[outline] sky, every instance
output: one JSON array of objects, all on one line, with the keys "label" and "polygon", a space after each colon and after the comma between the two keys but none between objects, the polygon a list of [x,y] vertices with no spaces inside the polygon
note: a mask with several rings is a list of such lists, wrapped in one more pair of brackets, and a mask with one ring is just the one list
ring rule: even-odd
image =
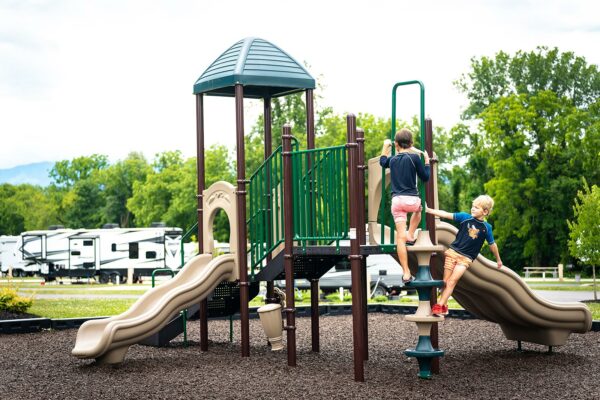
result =
[{"label": "sky", "polygon": [[[257,37],[270,41],[307,66],[309,71],[324,87],[318,104],[332,107],[336,113],[368,113],[388,119],[391,115],[391,94],[394,83],[417,79],[425,84],[425,111],[435,125],[448,129],[459,121],[460,113],[466,106],[466,98],[452,83],[468,72],[472,57],[493,56],[501,50],[513,54],[519,50],[529,51],[540,45],[572,51],[592,64],[600,64],[600,2],[594,0],[538,1],[498,0],[342,1],[147,0],[0,0],[0,169],[44,161],[56,161],[103,153],[114,163],[133,151],[143,152],[149,160],[162,151],[180,150],[185,157],[195,156],[195,100],[192,92],[193,84],[209,65],[234,43],[246,37]],[[233,98],[205,98],[206,146],[219,143],[235,148],[235,106]],[[417,87],[407,87],[398,92],[398,117],[406,120],[419,113],[419,95]],[[247,132],[263,108],[260,101],[245,100],[245,123]]]}]

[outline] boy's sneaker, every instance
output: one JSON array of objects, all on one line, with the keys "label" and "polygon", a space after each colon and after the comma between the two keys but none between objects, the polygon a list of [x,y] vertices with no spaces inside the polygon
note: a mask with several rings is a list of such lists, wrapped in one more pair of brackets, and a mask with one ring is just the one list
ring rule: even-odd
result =
[{"label": "boy's sneaker", "polygon": [[440,304],[435,304],[432,309],[432,315],[443,316],[448,314],[448,307]]}]

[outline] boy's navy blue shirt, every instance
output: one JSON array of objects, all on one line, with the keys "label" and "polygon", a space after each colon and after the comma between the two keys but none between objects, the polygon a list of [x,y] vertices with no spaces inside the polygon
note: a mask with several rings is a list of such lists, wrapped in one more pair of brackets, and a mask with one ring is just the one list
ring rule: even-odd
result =
[{"label": "boy's navy blue shirt", "polygon": [[391,187],[392,197],[400,195],[413,196],[419,196],[417,185],[417,176],[424,182],[428,181],[430,176],[430,169],[429,165],[423,165],[418,154],[402,152],[390,157],[382,155],[379,162],[382,167],[391,169]]},{"label": "boy's navy blue shirt", "polygon": [[458,212],[453,214],[453,219],[461,224],[454,242],[449,246],[455,251],[474,260],[478,255],[485,240],[490,245],[494,244],[494,239],[492,230],[492,226],[488,223],[477,219],[465,212]]}]

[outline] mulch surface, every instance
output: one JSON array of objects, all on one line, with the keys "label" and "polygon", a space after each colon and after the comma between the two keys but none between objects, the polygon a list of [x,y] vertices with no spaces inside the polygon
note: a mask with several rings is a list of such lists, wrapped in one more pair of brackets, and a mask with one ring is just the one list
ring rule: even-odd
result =
[{"label": "mulch surface", "polygon": [[0,313],[0,321],[4,320],[23,319],[35,318],[39,318],[39,316],[32,314],[25,313],[19,314],[12,313],[7,311],[1,310]]},{"label": "mulch surface", "polygon": [[189,347],[183,347],[181,336],[165,349],[134,345],[129,349],[124,363],[118,366],[97,365],[93,360],[80,360],[69,355],[76,338],[77,330],[49,331],[32,334],[0,335],[0,386],[2,399],[242,399],[418,399],[600,399],[600,332],[571,335],[566,345],[554,348],[549,356],[546,347],[523,342],[523,352],[516,352],[516,343],[506,339],[497,325],[485,321],[449,319],[439,326],[440,346],[446,353],[441,362],[441,373],[430,380],[419,380],[416,360],[407,358],[402,351],[416,345],[417,333],[415,324],[404,321],[403,316],[374,313],[369,315],[369,359],[365,365],[365,383],[353,381],[352,316],[325,316],[320,319],[321,352],[311,352],[310,318],[297,318],[298,367],[287,367],[287,351],[270,352],[258,320],[250,320],[251,355],[247,358],[241,358],[239,321],[234,321],[234,341],[229,343],[229,320],[209,320],[209,352],[201,352],[197,341],[199,337],[198,321],[188,322],[188,334],[192,341]]}]

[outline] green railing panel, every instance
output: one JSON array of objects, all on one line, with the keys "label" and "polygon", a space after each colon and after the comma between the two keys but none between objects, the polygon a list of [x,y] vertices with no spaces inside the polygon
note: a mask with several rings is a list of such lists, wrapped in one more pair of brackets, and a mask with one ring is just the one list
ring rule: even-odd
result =
[{"label": "green railing panel", "polygon": [[[250,276],[254,278],[255,270],[261,268],[266,256],[284,240],[283,217],[283,169],[282,146],[279,146],[263,163],[250,178],[247,188],[248,198],[248,211],[247,226],[250,244]],[[291,147],[297,151],[298,143],[295,139]]]},{"label": "green railing panel", "polygon": [[[326,148],[299,151],[295,141],[292,154],[292,175],[294,199],[294,240],[304,247],[308,245],[329,245],[334,241],[339,247],[339,241],[347,238],[349,228],[347,182],[347,151],[345,145]],[[282,149],[280,146],[251,177],[248,186],[248,205],[249,213],[247,224],[250,241],[250,275],[252,276],[262,268],[267,255],[284,241],[283,186],[283,166]]]},{"label": "green railing panel", "polygon": [[333,147],[298,151],[292,153],[294,204],[294,240],[300,242],[301,247],[305,247],[309,244],[316,245],[328,245],[335,240],[339,247],[339,241],[347,238],[349,228],[347,182],[347,150],[345,145]]}]

